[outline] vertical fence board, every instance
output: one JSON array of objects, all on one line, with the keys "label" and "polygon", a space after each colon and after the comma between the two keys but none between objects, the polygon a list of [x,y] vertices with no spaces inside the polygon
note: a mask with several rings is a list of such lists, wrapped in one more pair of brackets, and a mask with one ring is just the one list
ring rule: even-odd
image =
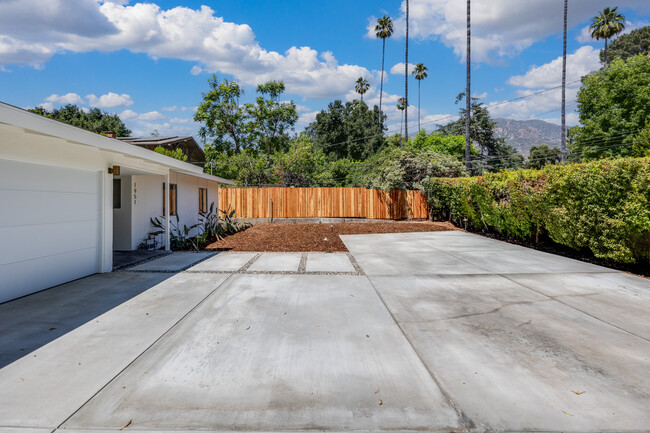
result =
[{"label": "vertical fence board", "polygon": [[[426,219],[429,215],[429,208],[425,196],[418,191],[393,190],[389,193],[379,190],[353,187],[349,188],[221,188],[219,192],[219,210],[235,210],[235,218],[317,218],[321,217],[336,218],[399,219]],[[271,201],[274,209],[271,214]]]}]

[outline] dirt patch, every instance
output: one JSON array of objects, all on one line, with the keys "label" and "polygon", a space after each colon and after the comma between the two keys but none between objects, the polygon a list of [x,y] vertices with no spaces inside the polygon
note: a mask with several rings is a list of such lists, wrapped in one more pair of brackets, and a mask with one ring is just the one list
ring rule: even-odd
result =
[{"label": "dirt patch", "polygon": [[379,223],[290,223],[266,223],[253,226],[244,231],[207,246],[205,250],[236,251],[276,252],[346,252],[348,251],[338,235],[390,233],[423,232],[459,230],[451,224],[438,222],[381,222]]}]

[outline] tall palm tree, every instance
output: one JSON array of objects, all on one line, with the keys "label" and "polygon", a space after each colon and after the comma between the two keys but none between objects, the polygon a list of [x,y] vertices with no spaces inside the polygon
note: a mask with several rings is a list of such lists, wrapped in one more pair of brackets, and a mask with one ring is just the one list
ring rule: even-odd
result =
[{"label": "tall palm tree", "polygon": [[563,49],[562,84],[562,95],[561,118],[561,161],[566,163],[566,73],[567,51],[567,18],[568,0],[564,0],[564,15],[563,38]]},{"label": "tall palm tree", "polygon": [[608,44],[608,40],[620,33],[625,27],[624,20],[625,22],[625,17],[617,12],[618,6],[612,9],[606,8],[593,18],[590,26],[591,36],[597,40],[605,39],[605,66],[608,66],[608,56],[607,52]]},{"label": "tall palm tree", "polygon": [[[402,97],[398,99],[397,108],[399,110],[403,112],[404,111],[406,107],[406,99]],[[400,116],[400,122],[401,120],[400,127],[400,135],[402,134],[403,122],[404,118],[403,113]]]},{"label": "tall palm tree", "polygon": [[422,63],[418,63],[412,73],[415,75],[415,78],[418,82],[418,134],[421,130],[420,119],[420,106],[421,94],[420,87],[421,81],[428,76],[427,72],[428,68]]},{"label": "tall palm tree", "polygon": [[383,16],[382,18],[378,19],[377,24],[375,28],[376,33],[376,37],[382,39],[382,69],[381,73],[380,96],[380,100],[379,107],[380,117],[379,115],[383,135],[383,122],[381,114],[383,94],[383,81],[384,71],[385,49],[385,45],[386,39],[392,35],[393,31],[393,19],[387,16]]},{"label": "tall palm tree", "polygon": [[471,106],[471,21],[470,17],[471,7],[471,0],[467,0],[467,37],[466,60],[466,91],[465,95],[466,103],[466,146],[465,152],[466,166],[467,171],[471,171],[470,151],[471,147],[470,128]]},{"label": "tall palm tree", "polygon": [[356,92],[360,94],[361,98],[361,101],[363,101],[363,96],[367,91],[369,88],[369,82],[362,77],[359,77],[357,81],[356,82],[355,88]]},{"label": "tall palm tree", "polygon": [[406,0],[406,38],[405,61],[405,90],[404,117],[405,141],[405,144],[408,140],[408,52],[409,30],[409,0]]}]

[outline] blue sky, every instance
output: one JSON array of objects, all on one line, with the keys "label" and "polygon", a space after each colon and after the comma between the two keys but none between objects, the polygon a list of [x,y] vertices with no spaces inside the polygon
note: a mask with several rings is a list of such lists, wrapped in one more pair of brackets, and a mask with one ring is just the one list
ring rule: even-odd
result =
[{"label": "blue sky", "polygon": [[[289,91],[285,96],[299,104],[299,131],[333,99],[355,99],[354,82],[361,75],[372,83],[365,100],[378,103],[381,41],[371,35],[377,16],[390,15],[395,21],[396,32],[386,43],[385,107],[391,131],[400,128],[395,102],[404,93],[404,35],[404,1],[362,0],[299,1],[241,0],[222,1],[156,0],[150,3],[124,0],[0,0],[0,101],[22,107],[44,106],[55,107],[71,102],[120,114],[135,135],[148,135],[156,129],[161,135],[195,134],[198,126],[190,120],[212,73],[242,82],[246,91],[243,103],[255,98],[255,85],[270,79],[284,80]],[[473,3],[473,94],[490,104],[560,85],[562,0],[497,0]],[[427,127],[449,120],[458,110],[453,98],[464,89],[465,0],[411,0],[409,63],[423,62],[429,69],[429,77],[422,81],[422,118]],[[569,0],[568,77],[570,82],[599,67],[597,57],[603,42],[590,40],[585,29],[600,8],[616,5],[604,0]],[[559,91],[551,91],[519,101],[498,105],[491,110],[494,116],[521,119],[539,118],[559,122]],[[617,3],[628,22],[628,30],[650,24],[650,4],[645,0],[622,0]],[[409,79],[409,123],[416,124],[418,96],[416,80]],[[573,102],[579,85],[569,86],[569,124],[577,123]]]}]

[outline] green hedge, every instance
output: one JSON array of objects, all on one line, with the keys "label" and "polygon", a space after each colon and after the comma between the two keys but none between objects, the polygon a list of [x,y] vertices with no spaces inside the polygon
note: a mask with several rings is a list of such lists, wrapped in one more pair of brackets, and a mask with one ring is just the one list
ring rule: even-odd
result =
[{"label": "green hedge", "polygon": [[432,178],[424,183],[424,192],[428,199],[433,216],[442,219],[449,219],[462,226],[467,224],[469,230],[480,230],[526,241],[534,240],[540,235],[546,235],[556,242],[577,249],[588,249],[597,257],[624,263],[643,263],[650,260],[648,241],[650,237],[650,158],[625,158],[572,165],[550,165],[540,170],[507,171],[469,178]]}]

